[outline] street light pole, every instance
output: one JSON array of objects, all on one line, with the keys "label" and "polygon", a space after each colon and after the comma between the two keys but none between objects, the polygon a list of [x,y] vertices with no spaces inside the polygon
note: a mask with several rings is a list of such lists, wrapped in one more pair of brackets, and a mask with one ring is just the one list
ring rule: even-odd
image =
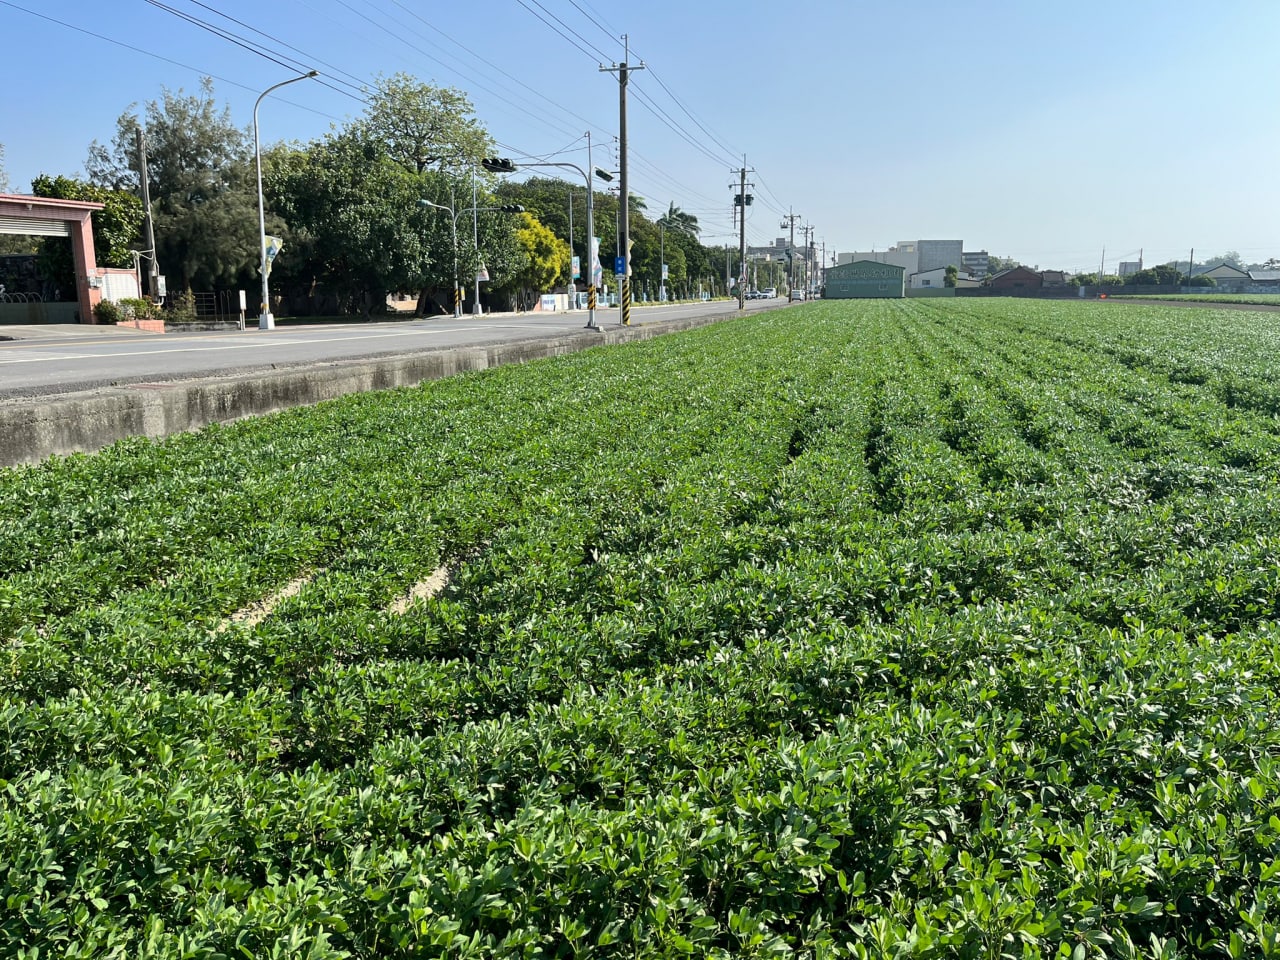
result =
[{"label": "street light pole", "polygon": [[568,283],[567,287],[568,295],[568,311],[576,311],[576,283],[572,269],[574,239],[573,222],[573,194],[571,188],[568,194],[568,210],[569,214],[568,227],[570,262]]},{"label": "street light pole", "polygon": [[431,207],[447,211],[450,215],[453,261],[453,314],[455,318],[461,318],[461,290],[459,281],[458,266],[457,227],[457,215],[452,207],[435,203],[421,198],[418,202],[420,206]]},{"label": "street light pole", "polygon": [[[473,242],[478,257],[479,253],[478,238],[478,219],[475,163],[471,166],[473,199],[472,209],[473,213]],[[475,298],[473,308],[473,316],[482,316],[482,309],[480,299],[480,273],[479,264],[477,264],[475,279]]]},{"label": "street light pole", "polygon": [[[572,163],[566,162],[552,162],[522,163],[518,165],[507,159],[496,158],[483,161],[481,165],[494,172],[511,173],[522,167],[557,168],[574,170],[584,177],[587,191],[587,240],[590,277],[588,288],[588,316],[587,329],[600,330],[595,318],[596,302],[595,266],[597,252],[594,248],[594,212],[593,189],[591,173]],[[588,166],[595,175],[606,181],[611,181],[614,177],[605,171],[591,167],[591,152],[590,131],[586,133],[588,148]]]},{"label": "street light pole", "polygon": [[274,90],[289,84],[318,76],[318,71],[313,70],[308,73],[285,80],[266,89],[260,94],[255,102],[253,115],[255,155],[260,236],[260,266],[262,294],[261,307],[259,319],[259,330],[275,329],[274,318],[270,311],[267,252],[266,247],[265,218],[259,133],[258,111],[261,101]]},{"label": "street light pole", "polygon": [[[418,205],[443,210],[450,214],[451,235],[453,247],[454,275],[454,318],[461,318],[461,291],[458,268],[457,228],[460,215],[470,211],[478,224],[478,211],[497,211],[511,213],[524,213],[524,207],[519,205],[505,205],[481,208],[475,207],[456,211],[455,206],[439,204],[425,199],[418,199]],[[477,272],[477,299],[479,281]]]}]

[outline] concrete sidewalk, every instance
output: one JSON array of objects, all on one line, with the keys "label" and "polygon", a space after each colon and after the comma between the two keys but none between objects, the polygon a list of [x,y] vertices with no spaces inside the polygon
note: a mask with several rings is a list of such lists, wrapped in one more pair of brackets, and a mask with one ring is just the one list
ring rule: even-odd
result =
[{"label": "concrete sidewalk", "polygon": [[0,324],[0,340],[49,341],[83,340],[137,337],[156,337],[162,334],[148,332],[129,327],[110,324]]}]

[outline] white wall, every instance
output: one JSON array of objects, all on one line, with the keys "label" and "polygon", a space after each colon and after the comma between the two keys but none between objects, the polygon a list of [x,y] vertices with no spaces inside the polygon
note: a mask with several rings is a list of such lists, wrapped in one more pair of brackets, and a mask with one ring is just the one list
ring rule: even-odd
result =
[{"label": "white wall", "polygon": [[936,288],[945,287],[945,267],[913,274],[909,277],[909,286],[914,289],[918,289],[927,287]]},{"label": "white wall", "polygon": [[103,299],[115,302],[125,298],[140,299],[141,295],[137,274],[131,271],[122,271],[115,270],[108,272],[103,272],[101,276],[101,287]]}]

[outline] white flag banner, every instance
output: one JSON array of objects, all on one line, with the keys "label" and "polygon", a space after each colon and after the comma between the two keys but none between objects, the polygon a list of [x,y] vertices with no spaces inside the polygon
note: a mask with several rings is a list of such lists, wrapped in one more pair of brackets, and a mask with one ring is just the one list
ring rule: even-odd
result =
[{"label": "white flag banner", "polygon": [[600,241],[600,237],[591,237],[591,284],[599,288],[602,286],[603,276],[603,270],[602,265],[599,259]]},{"label": "white flag banner", "polygon": [[266,266],[265,272],[269,276],[271,272],[274,259],[278,254],[282,248],[283,242],[282,238],[270,236],[264,237],[265,262]]}]

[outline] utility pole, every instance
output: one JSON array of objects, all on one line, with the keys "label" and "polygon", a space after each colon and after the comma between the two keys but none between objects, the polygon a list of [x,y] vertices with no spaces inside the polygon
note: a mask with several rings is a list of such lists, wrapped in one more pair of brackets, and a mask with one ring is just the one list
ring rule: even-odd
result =
[{"label": "utility pole", "polygon": [[739,227],[740,237],[739,252],[740,256],[738,290],[738,301],[740,310],[745,309],[746,263],[745,220],[747,201],[745,155],[744,156],[744,165],[740,172],[740,186],[739,201],[741,205],[739,215]]},{"label": "utility pole", "polygon": [[631,265],[629,231],[629,190],[628,185],[626,92],[629,71],[645,69],[643,61],[637,66],[629,66],[629,40],[627,35],[623,35],[624,49],[624,61],[609,67],[600,66],[602,72],[617,72],[619,77],[619,231],[621,251],[619,256],[623,258],[623,272],[620,278],[620,301],[621,325],[630,326],[631,293],[630,286]]},{"label": "utility pole", "polygon": [[587,154],[588,164],[585,178],[587,189],[587,234],[586,243],[588,309],[588,321],[585,328],[599,330],[594,317],[597,304],[597,279],[596,271],[598,260],[598,248],[594,235],[593,202],[595,169],[592,164],[591,132],[588,128],[585,134],[587,145]]},{"label": "utility pole", "polygon": [[804,287],[807,299],[811,296],[812,292],[814,272],[812,263],[814,256],[814,246],[812,235],[816,229],[814,225],[808,224],[802,228],[805,243],[804,262],[805,268]]},{"label": "utility pole", "polygon": [[[478,256],[479,252],[478,239],[478,212],[475,163],[472,161],[471,171],[473,226],[473,244]],[[475,276],[475,297],[473,307],[473,315],[478,317],[482,315],[480,280],[481,274],[479,265],[477,265]]]},{"label": "utility pole", "polygon": [[788,249],[787,278],[788,292],[795,287],[794,278],[794,237],[796,221],[800,219],[799,215],[794,214],[793,208],[789,208],[790,212],[784,217],[781,226],[790,228],[790,237]]},{"label": "utility pole", "polygon": [[659,297],[660,301],[665,303],[667,299],[666,284],[665,241],[665,222],[660,220],[659,224],[660,230],[660,284]]},{"label": "utility pole", "polygon": [[147,272],[148,278],[148,292],[155,303],[159,304],[161,299],[158,291],[159,277],[150,194],[146,147],[142,129],[139,125],[135,130],[140,175],[141,197],[144,208],[144,237],[147,247],[146,255],[148,260]]},{"label": "utility pole", "polygon": [[573,191],[571,187],[568,192],[568,212],[569,216],[568,225],[570,256],[569,278],[567,290],[568,294],[568,311],[576,310],[576,283],[573,275],[572,262],[574,254],[573,209]]},{"label": "utility pole", "polygon": [[[738,298],[740,311],[745,309],[747,270],[746,261],[745,226],[746,208],[751,205],[753,197],[746,192],[748,184],[746,178],[748,172],[745,154],[743,160],[743,166],[739,171],[738,192],[734,198],[734,206],[739,216],[739,253],[740,257],[738,283]],[[731,190],[735,184],[730,184]]]}]

